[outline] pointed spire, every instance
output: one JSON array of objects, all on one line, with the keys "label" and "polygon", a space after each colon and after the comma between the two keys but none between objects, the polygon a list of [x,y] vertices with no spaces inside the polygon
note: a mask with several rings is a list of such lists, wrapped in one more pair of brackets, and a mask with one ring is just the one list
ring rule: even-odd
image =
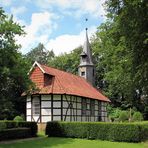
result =
[{"label": "pointed spire", "polygon": [[88,61],[87,62],[91,65],[93,65],[92,59],[92,55],[89,41],[88,37],[88,33],[87,32],[88,28],[86,28],[86,36],[83,48],[83,52],[85,52],[88,57]]},{"label": "pointed spire", "polygon": [[88,28],[84,29],[86,30],[86,35],[84,44],[82,54],[81,52],[81,56],[85,57],[86,61],[85,59],[85,64],[84,62],[80,63],[80,65],[84,64],[85,65],[93,65],[92,59],[92,55],[90,47],[90,45],[88,37],[88,33],[87,32]]},{"label": "pointed spire", "polygon": [[84,29],[86,30],[86,33],[85,40],[82,52],[80,55],[81,56],[80,60],[79,71],[79,75],[86,79],[88,82],[94,86],[95,85],[94,80],[95,80],[94,77],[95,76],[94,71],[94,65],[93,63],[91,50],[88,36],[87,32],[88,28]]}]

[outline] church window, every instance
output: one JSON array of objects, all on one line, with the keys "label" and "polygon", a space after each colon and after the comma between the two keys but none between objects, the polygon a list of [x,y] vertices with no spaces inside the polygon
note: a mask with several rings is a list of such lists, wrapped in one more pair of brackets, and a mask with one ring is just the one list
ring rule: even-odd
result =
[{"label": "church window", "polygon": [[34,97],[32,102],[33,108],[33,115],[39,115],[40,113],[40,98],[38,97]]}]

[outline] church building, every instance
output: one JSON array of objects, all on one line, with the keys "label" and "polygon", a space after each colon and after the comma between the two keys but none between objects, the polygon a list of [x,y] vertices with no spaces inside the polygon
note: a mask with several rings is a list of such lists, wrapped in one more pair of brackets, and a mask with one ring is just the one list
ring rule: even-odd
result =
[{"label": "church building", "polygon": [[29,75],[30,79],[36,84],[37,90],[29,95],[26,96],[26,121],[34,121],[40,123],[45,123],[49,121],[81,121],[79,122],[87,121],[91,122],[98,121],[106,121],[107,117],[106,104],[111,101],[99,91],[95,87],[95,73],[89,41],[87,32],[86,28],[86,37],[82,52],[80,56],[79,76],[50,67],[35,62],[30,70]]}]

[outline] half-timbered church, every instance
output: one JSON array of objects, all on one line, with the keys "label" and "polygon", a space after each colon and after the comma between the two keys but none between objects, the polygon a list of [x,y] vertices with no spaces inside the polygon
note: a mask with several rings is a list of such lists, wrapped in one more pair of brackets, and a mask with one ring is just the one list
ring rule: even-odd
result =
[{"label": "half-timbered church", "polygon": [[45,123],[48,121],[105,121],[107,116],[106,107],[106,103],[110,102],[110,100],[95,88],[95,82],[94,84],[95,77],[95,73],[89,41],[87,33],[87,28],[86,31],[86,38],[84,43],[83,50],[80,56],[79,72],[79,76],[50,67],[35,62],[30,70],[29,74],[30,78],[35,84],[38,89],[34,93],[27,95],[26,104],[26,121],[35,121],[39,123]]}]

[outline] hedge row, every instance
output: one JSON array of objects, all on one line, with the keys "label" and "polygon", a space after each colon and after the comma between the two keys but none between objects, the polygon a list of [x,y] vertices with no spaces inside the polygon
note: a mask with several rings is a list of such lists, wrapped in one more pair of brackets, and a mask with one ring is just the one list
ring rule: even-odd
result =
[{"label": "hedge row", "polygon": [[8,129],[5,129],[0,132],[0,140],[5,140],[14,139],[23,138],[27,138],[32,137],[31,134],[31,129],[29,128],[12,128]]},{"label": "hedge row", "polygon": [[[12,139],[22,138],[27,137],[33,137],[37,135],[37,123],[35,122],[23,122],[7,121],[0,121],[0,140],[11,139],[11,135],[12,135]],[[2,139],[2,135],[4,134],[4,136]],[[9,138],[7,138],[8,135]],[[24,136],[23,134],[24,131]],[[5,136],[6,134],[7,136]]]},{"label": "hedge row", "polygon": [[92,122],[94,123],[86,122],[48,122],[46,128],[46,135],[53,137],[66,137],[79,138],[96,139],[114,141],[133,142],[138,142],[146,140],[148,140],[148,123],[142,123],[144,124],[138,123],[110,123]]}]

